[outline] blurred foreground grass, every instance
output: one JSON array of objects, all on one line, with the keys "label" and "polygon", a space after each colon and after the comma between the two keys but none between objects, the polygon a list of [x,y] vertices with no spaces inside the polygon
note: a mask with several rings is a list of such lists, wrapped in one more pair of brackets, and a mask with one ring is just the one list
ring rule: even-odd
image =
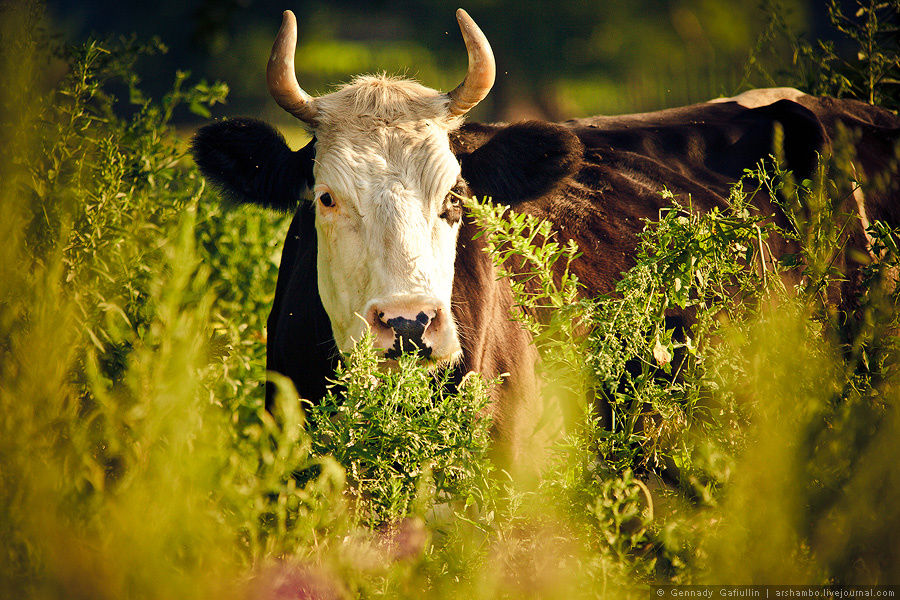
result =
[{"label": "blurred foreground grass", "polygon": [[[673,210],[648,231],[639,268],[625,276],[621,296],[577,306],[597,331],[585,340],[558,338],[561,315],[539,342],[565,361],[545,360],[550,378],[609,397],[621,427],[600,428],[590,406],[558,389],[546,397],[547,424],[560,412],[572,416],[565,431],[554,425],[530,473],[499,472],[487,457],[486,425],[478,417],[487,384],[476,379],[457,394],[431,392],[431,376],[410,363],[399,373],[380,373],[370,347],[360,345],[340,377],[348,393],[302,411],[286,385],[274,416],[263,411],[264,323],[271,299],[287,217],[222,206],[183,157],[169,120],[176,103],[207,107],[225,96],[222,87],[177,78],[173,92],[160,101],[144,100],[128,77],[135,51],[94,42],[52,53],[39,28],[40,10],[5,4],[0,21],[4,83],[0,91],[0,373],[0,589],[4,596],[44,598],[369,597],[497,598],[644,597],[652,582],[785,583],[897,583],[900,482],[894,290],[882,288],[895,253],[871,268],[870,290],[854,323],[835,322],[813,296],[784,291],[773,281],[753,281],[732,245],[757,232],[756,216],[741,212],[697,218]],[[702,298],[701,340],[692,345],[666,337],[656,303],[665,297],[686,302]],[[723,313],[724,298],[697,283],[679,297],[674,278],[690,268],[686,281],[707,282],[716,272],[740,279],[752,301]],[[680,247],[709,237],[710,226],[732,235],[689,268],[676,261]],[[136,110],[129,119],[118,116],[106,83],[131,84]],[[684,379],[660,378],[659,350],[687,355]],[[625,360],[639,358],[641,375],[619,390]],[[660,474],[674,462],[683,477],[680,486],[660,484]],[[42,77],[48,65],[63,63],[65,76],[49,85]],[[507,220],[486,214],[499,236],[510,234]],[[602,332],[630,332],[613,343]],[[897,232],[881,232],[888,251]],[[319,424],[311,435],[305,429],[307,417]]]}]

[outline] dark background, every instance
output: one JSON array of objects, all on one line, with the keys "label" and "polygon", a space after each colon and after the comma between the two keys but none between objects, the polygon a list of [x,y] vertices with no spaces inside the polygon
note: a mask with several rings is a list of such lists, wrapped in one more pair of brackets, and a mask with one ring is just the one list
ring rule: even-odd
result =
[{"label": "dark background", "polygon": [[[795,83],[780,80],[782,72],[791,70],[791,47],[778,35],[763,38],[772,15],[779,15],[790,29],[811,39],[832,37],[824,0],[788,0],[757,3],[737,0],[641,0],[590,2],[565,0],[469,0],[463,4],[492,42],[498,66],[497,85],[472,118],[512,120],[529,117],[557,119],[601,113],[611,114],[645,111],[730,95],[751,87]],[[284,9],[293,9],[301,23],[296,64],[301,85],[312,94],[322,93],[360,73],[383,71],[411,76],[432,87],[445,90],[454,87],[464,75],[466,55],[453,13],[460,3],[435,0],[416,2],[342,0],[329,2],[286,0],[159,0],[134,4],[109,0],[93,1],[58,0],[47,3],[49,21],[69,40],[136,34],[140,41],[157,35],[168,48],[167,54],[145,58],[138,66],[145,92],[157,96],[169,89],[176,69],[190,69],[193,80],[223,80],[232,88],[227,105],[214,109],[213,117],[243,114],[284,121],[286,117],[267,96],[264,80],[265,63]],[[180,120],[198,120],[185,110]],[[852,14],[853,2],[845,2]]]}]

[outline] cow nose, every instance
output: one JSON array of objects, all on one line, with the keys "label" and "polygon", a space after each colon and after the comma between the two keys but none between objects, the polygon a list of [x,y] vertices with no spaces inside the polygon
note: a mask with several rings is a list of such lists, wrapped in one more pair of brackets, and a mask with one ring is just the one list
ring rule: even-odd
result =
[{"label": "cow nose", "polygon": [[396,317],[384,320],[384,313],[380,313],[379,318],[387,325],[394,330],[395,334],[402,337],[411,339],[416,338],[421,338],[424,332],[431,320],[431,318],[423,312],[419,312],[414,321],[401,316]]},{"label": "cow nose", "polygon": [[380,320],[394,331],[394,345],[387,352],[387,358],[398,358],[400,354],[407,352],[417,352],[424,358],[428,358],[433,350],[423,341],[423,336],[432,319],[424,312],[419,312],[414,320],[399,316],[384,320],[384,312],[379,315]]},{"label": "cow nose", "polygon": [[420,304],[401,303],[397,305],[385,304],[372,305],[368,320],[374,332],[376,345],[386,349],[386,357],[395,359],[405,352],[416,352],[421,358],[429,358],[432,353],[431,339],[436,330],[440,329],[441,310],[432,304]]}]

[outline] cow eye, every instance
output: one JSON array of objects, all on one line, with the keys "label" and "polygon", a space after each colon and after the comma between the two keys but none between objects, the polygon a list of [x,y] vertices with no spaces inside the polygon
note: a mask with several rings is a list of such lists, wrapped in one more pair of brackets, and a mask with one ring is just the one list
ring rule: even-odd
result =
[{"label": "cow eye", "polygon": [[330,193],[326,192],[320,195],[319,198],[320,203],[325,207],[330,208],[336,205]]},{"label": "cow eye", "polygon": [[445,199],[442,211],[439,216],[452,225],[456,223],[461,219],[462,213],[461,202],[463,190],[460,186],[455,186],[447,195]]}]

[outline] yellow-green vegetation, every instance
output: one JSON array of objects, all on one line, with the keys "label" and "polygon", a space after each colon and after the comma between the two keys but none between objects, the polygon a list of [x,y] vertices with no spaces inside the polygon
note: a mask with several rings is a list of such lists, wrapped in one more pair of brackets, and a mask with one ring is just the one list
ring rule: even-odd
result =
[{"label": "yellow-green vegetation", "polygon": [[[839,313],[827,293],[841,276],[828,267],[842,240],[837,203],[854,185],[841,166],[846,157],[826,158],[815,181],[796,182],[773,162],[747,174],[727,210],[698,216],[672,199],[672,208],[647,225],[634,266],[611,297],[577,300],[578,281],[547,274],[578,249],[556,244],[544,225],[472,199],[467,208],[483,224],[499,265],[522,259],[533,267],[534,279],[517,286],[523,317],[535,333],[547,387],[532,468],[508,474],[490,460],[489,424],[480,417],[491,383],[474,377],[457,389],[405,358],[399,370],[380,370],[370,344],[365,341],[345,360],[333,392],[318,407],[299,403],[288,382],[273,377],[281,392],[272,414],[263,409],[265,322],[288,218],[247,207],[223,207],[183,155],[170,122],[175,105],[191,105],[196,112],[223,99],[222,84],[189,83],[188,74],[177,74],[172,92],[158,102],[144,98],[130,72],[141,47],[100,42],[53,49],[39,28],[40,12],[5,4],[0,13],[0,596],[15,598],[644,598],[651,583],[896,583],[900,577],[900,413],[897,412],[897,231],[875,222],[870,231],[881,259],[865,267],[862,296],[851,314]],[[782,232],[749,207],[752,194],[778,190],[793,224]],[[771,235],[793,236],[800,254],[777,264],[760,257]],[[665,309],[691,308],[697,320],[682,337],[665,328]],[[804,270],[795,289],[777,276],[788,269]],[[609,405],[611,420],[602,422],[591,397]],[[114,98],[110,89],[129,89],[130,105]],[[547,320],[527,319],[551,306]]]}]

